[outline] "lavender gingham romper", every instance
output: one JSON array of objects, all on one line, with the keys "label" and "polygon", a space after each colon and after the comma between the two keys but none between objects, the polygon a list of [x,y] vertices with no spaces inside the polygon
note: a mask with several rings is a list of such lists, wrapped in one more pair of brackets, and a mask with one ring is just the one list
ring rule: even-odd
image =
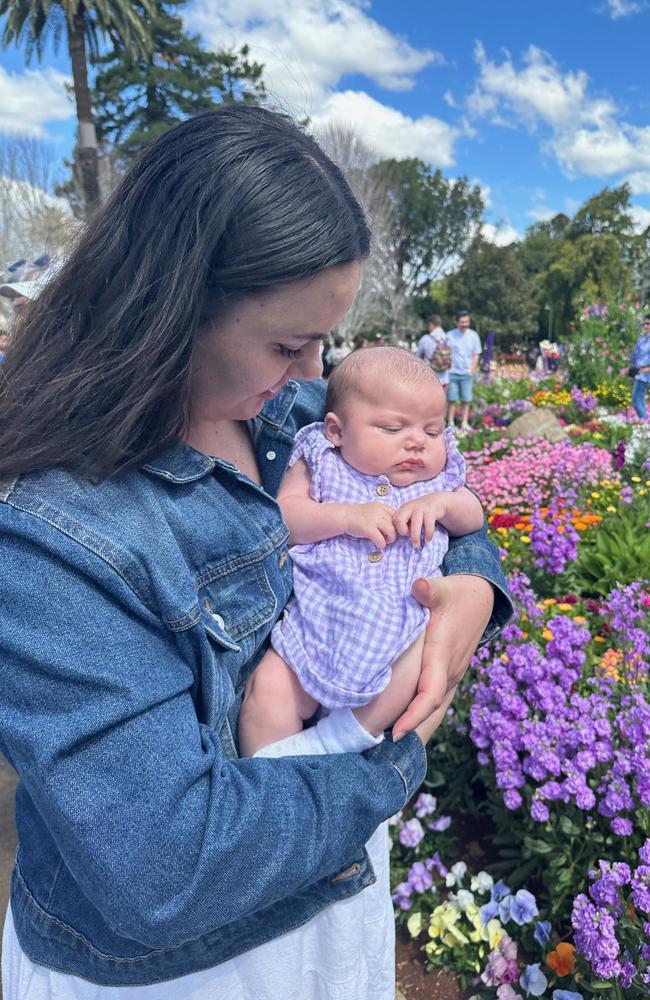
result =
[{"label": "lavender gingham romper", "polygon": [[[440,566],[448,547],[448,534],[444,528],[436,527],[433,540],[414,550],[410,537],[400,537],[380,552],[370,540],[343,535],[310,544],[292,546],[290,553],[294,568],[294,593],[272,633],[272,646],[296,673],[304,690],[327,708],[360,706],[368,702],[389,684],[393,661],[410,646],[427,624],[429,612],[410,595],[415,578],[441,576]],[[359,472],[346,463],[325,435],[323,422],[304,426],[296,436],[289,467],[303,458],[311,476],[310,494],[318,502],[368,503],[376,501],[395,508],[431,492],[452,491],[465,484],[465,463],[456,446],[452,429],[445,430],[447,464],[435,478],[403,487],[393,486],[386,475],[370,476]]]}]

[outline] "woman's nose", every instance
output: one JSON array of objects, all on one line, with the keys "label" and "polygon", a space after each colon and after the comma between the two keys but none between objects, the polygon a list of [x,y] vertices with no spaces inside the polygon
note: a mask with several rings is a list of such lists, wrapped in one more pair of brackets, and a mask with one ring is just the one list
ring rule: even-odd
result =
[{"label": "woman's nose", "polygon": [[292,367],[295,371],[296,377],[306,380],[314,380],[322,376],[323,368],[319,347],[319,344],[307,351],[303,357],[295,361]]}]

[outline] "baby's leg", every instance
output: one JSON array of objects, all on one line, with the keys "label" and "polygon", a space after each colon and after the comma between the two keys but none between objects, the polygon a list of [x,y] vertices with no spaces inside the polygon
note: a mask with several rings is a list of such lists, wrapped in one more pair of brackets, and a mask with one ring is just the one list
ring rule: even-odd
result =
[{"label": "baby's leg", "polygon": [[361,725],[373,735],[378,736],[386,729],[394,724],[410,703],[416,693],[421,670],[421,665],[425,636],[424,628],[419,636],[400,656],[393,664],[389,685],[368,704],[354,710],[354,714]]},{"label": "baby's leg", "polygon": [[242,756],[251,756],[260,748],[301,731],[304,723],[314,714],[318,707],[318,702],[305,692],[293,671],[272,648],[264,656],[247,683],[239,719],[239,741]]}]

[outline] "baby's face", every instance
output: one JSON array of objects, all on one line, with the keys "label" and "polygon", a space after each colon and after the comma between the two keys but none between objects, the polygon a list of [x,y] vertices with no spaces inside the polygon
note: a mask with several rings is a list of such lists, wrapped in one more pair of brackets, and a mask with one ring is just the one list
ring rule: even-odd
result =
[{"label": "baby's face", "polygon": [[375,385],[372,392],[353,400],[346,400],[342,413],[333,419],[326,417],[326,432],[348,464],[362,473],[373,476],[386,475],[393,486],[406,486],[435,477],[445,465],[446,455],[444,435],[445,397],[442,387],[428,383],[420,384],[403,383],[386,379]]}]

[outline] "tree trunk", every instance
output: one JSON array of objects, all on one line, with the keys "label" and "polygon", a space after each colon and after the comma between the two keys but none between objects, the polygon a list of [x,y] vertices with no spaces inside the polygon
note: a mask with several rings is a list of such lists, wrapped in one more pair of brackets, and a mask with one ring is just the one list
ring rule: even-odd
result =
[{"label": "tree trunk", "polygon": [[85,9],[80,2],[71,24],[68,22],[68,41],[78,122],[78,138],[75,158],[82,186],[87,216],[100,202],[99,167],[96,135],[92,116],[90,90],[88,83],[85,36]]}]

